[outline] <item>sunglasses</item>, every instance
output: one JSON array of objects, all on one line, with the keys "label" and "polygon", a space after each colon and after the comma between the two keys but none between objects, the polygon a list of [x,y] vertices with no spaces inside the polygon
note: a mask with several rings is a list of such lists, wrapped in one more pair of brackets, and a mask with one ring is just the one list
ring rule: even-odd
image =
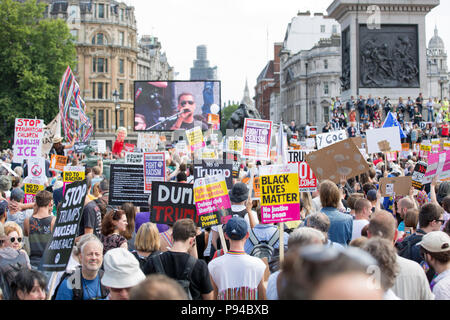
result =
[{"label": "sunglasses", "polygon": [[181,106],[183,106],[183,108],[186,104],[193,105],[194,103],[194,101],[183,101],[181,102]]},{"label": "sunglasses", "polygon": [[17,242],[20,243],[22,242],[22,238],[21,237],[15,238],[16,237],[11,237],[10,240],[11,243],[15,242],[17,238]]}]

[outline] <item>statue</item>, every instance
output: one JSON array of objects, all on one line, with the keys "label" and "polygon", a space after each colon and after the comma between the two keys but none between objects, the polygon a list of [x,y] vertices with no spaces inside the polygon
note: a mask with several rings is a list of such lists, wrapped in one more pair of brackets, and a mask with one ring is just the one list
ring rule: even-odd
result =
[{"label": "statue", "polygon": [[248,106],[245,104],[240,104],[239,108],[233,113],[227,123],[226,128],[228,129],[232,129],[236,130],[239,129],[243,129],[245,120],[245,118],[257,119],[261,119],[261,117],[257,109],[253,107]]}]

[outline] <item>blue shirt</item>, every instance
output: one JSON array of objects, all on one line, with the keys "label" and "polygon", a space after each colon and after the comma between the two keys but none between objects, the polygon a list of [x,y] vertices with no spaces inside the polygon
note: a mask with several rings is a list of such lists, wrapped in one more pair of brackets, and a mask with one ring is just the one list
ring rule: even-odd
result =
[{"label": "blue shirt", "polygon": [[321,212],[327,215],[330,220],[330,228],[328,232],[328,237],[332,242],[336,242],[340,244],[345,246],[351,241],[353,229],[353,220],[352,216],[348,214],[344,214],[340,212],[335,208],[329,207],[325,207],[327,208],[322,208]]},{"label": "blue shirt", "polygon": [[[260,241],[269,241],[275,232],[278,232],[278,228],[276,226],[269,224],[257,224],[253,229],[253,231],[255,235],[258,239]],[[254,247],[252,243],[249,238],[248,238],[245,243],[244,247],[244,251],[248,254],[250,255],[251,252]],[[288,235],[285,231],[284,234],[284,245],[287,246],[289,234]],[[279,248],[279,238],[275,244],[274,244],[273,248]]]},{"label": "blue shirt", "polygon": [[[89,300],[93,298],[101,299],[101,291],[100,278],[98,274],[96,278],[92,280],[87,280],[82,277],[83,296],[83,300]],[[65,278],[61,284],[58,290],[55,300],[73,300],[73,293],[72,288],[69,287],[67,282],[68,278]]]}]

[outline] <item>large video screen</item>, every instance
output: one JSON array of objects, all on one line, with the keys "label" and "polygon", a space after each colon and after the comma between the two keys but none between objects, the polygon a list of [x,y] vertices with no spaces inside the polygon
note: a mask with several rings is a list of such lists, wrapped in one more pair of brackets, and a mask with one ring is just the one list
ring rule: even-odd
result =
[{"label": "large video screen", "polygon": [[212,128],[215,130],[220,130],[220,113],[221,109],[220,90],[221,90],[220,81],[134,81],[134,99],[135,131],[169,131],[190,129],[198,126],[205,130]]}]

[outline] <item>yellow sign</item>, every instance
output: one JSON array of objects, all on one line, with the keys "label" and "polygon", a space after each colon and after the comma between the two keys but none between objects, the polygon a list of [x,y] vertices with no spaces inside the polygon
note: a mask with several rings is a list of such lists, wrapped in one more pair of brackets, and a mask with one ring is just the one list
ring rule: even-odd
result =
[{"label": "yellow sign", "polygon": [[228,142],[227,150],[233,152],[241,153],[242,151],[242,138],[229,138],[227,142]]},{"label": "yellow sign", "polygon": [[198,149],[203,148],[205,144],[204,145],[203,135],[200,127],[195,127],[195,128],[187,130],[186,133],[189,145],[190,146],[192,151],[194,151]]},{"label": "yellow sign", "polygon": [[85,172],[71,171],[64,171],[63,174],[63,182],[70,182],[81,181],[85,179]]},{"label": "yellow sign", "polygon": [[227,190],[226,183],[224,180],[219,182],[215,182],[211,184],[199,186],[194,189],[194,199],[196,203],[202,201],[214,198],[228,195]]},{"label": "yellow sign", "polygon": [[420,150],[425,151],[430,151],[430,153],[432,149],[431,145],[427,145],[421,144],[420,146]]},{"label": "yellow sign", "polygon": [[35,195],[40,191],[44,190],[44,186],[43,185],[33,184],[25,183],[24,186],[24,190],[25,194],[30,194]]}]

